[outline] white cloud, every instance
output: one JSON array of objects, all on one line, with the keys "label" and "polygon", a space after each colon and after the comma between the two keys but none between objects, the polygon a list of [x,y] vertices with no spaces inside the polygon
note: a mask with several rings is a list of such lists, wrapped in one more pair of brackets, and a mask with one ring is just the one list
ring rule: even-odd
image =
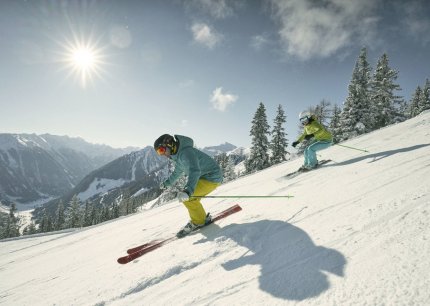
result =
[{"label": "white cloud", "polygon": [[195,23],[191,28],[193,35],[195,41],[201,44],[202,44],[210,49],[213,49],[216,45],[220,43],[222,39],[222,35],[218,33],[213,29],[211,27],[204,23]]},{"label": "white cloud", "polygon": [[188,120],[184,119],[182,120],[181,121],[181,127],[187,127],[188,125]]},{"label": "white cloud", "polygon": [[223,88],[221,87],[217,87],[212,93],[211,100],[212,104],[215,109],[220,111],[223,112],[227,109],[228,106],[232,104],[238,100],[238,96],[233,94],[225,93],[222,92]]},{"label": "white cloud", "polygon": [[331,56],[343,48],[353,44],[361,45],[364,42],[368,42],[373,37],[378,19],[373,16],[378,1],[370,0],[332,0],[322,1],[300,0],[271,0],[274,12],[274,16],[280,24],[280,28],[279,33],[282,44],[287,54],[301,59],[306,60],[316,57],[321,58]]},{"label": "white cloud", "polygon": [[189,0],[186,4],[188,7],[199,10],[206,14],[207,14],[214,18],[219,19],[223,19],[234,15],[234,8],[241,5],[241,1],[237,0],[228,0],[230,1],[224,0]]}]

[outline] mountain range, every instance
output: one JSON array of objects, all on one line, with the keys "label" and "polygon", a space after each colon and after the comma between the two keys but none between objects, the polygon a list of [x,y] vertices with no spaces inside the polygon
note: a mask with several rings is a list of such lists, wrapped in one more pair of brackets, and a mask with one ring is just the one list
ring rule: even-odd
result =
[{"label": "mountain range", "polygon": [[132,147],[121,149],[116,149],[109,146],[89,143],[80,138],[73,138],[66,136],[59,136],[47,134],[40,135],[32,134],[12,134],[0,133],[0,203],[7,204],[12,202],[25,204],[45,201],[62,195],[77,185],[86,175],[121,156],[137,149]]}]

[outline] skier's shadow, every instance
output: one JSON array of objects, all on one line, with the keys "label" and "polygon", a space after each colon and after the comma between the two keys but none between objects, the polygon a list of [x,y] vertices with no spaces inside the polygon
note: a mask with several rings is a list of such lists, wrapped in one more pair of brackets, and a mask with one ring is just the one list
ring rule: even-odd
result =
[{"label": "skier's shadow", "polygon": [[234,224],[221,228],[215,224],[201,231],[205,237],[195,243],[202,243],[208,241],[221,241],[230,239],[247,249],[239,258],[233,259],[222,264],[225,270],[230,271],[252,265],[259,265],[261,269],[259,280],[260,289],[278,298],[299,301],[318,296],[330,287],[328,278],[324,271],[343,277],[346,263],[345,257],[339,251],[315,245],[311,238],[301,229],[286,222],[278,221],[263,220],[254,223]]},{"label": "skier's shadow", "polygon": [[359,157],[348,160],[331,165],[327,165],[327,167],[334,166],[341,166],[350,164],[358,162],[367,159],[372,159],[368,162],[370,163],[375,162],[387,157],[394,155],[394,154],[403,153],[423,148],[423,147],[430,146],[430,144],[419,144],[421,145],[416,145],[404,148],[399,149],[380,152],[377,153],[364,155]]}]

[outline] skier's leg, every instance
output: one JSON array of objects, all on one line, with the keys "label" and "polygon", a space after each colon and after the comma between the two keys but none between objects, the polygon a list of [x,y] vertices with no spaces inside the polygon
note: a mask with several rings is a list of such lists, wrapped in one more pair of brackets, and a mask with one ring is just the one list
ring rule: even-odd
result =
[{"label": "skier's leg", "polygon": [[308,153],[309,165],[310,167],[314,167],[316,166],[318,162],[316,154],[316,152],[322,150],[331,146],[331,142],[325,141],[317,141],[309,146],[307,149],[308,149]]},{"label": "skier's leg", "polygon": [[309,155],[310,154],[309,151],[310,146],[307,146],[304,151],[304,166],[307,167],[308,167],[310,162]]},{"label": "skier's leg", "polygon": [[[184,202],[184,204],[188,210],[191,220],[194,224],[199,225],[204,225],[206,217],[206,213],[200,201],[200,198],[192,198],[191,196],[190,200]],[[193,195],[198,196],[205,196],[214,190],[219,186],[219,183],[212,182],[202,179],[200,179],[197,184]]]}]

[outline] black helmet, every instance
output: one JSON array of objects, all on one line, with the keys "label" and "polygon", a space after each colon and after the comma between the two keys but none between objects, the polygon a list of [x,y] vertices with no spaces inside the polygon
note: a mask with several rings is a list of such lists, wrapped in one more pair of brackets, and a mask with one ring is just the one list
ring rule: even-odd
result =
[{"label": "black helmet", "polygon": [[154,148],[156,151],[161,147],[170,148],[172,154],[176,153],[177,143],[174,137],[168,134],[162,134],[154,143]]}]

